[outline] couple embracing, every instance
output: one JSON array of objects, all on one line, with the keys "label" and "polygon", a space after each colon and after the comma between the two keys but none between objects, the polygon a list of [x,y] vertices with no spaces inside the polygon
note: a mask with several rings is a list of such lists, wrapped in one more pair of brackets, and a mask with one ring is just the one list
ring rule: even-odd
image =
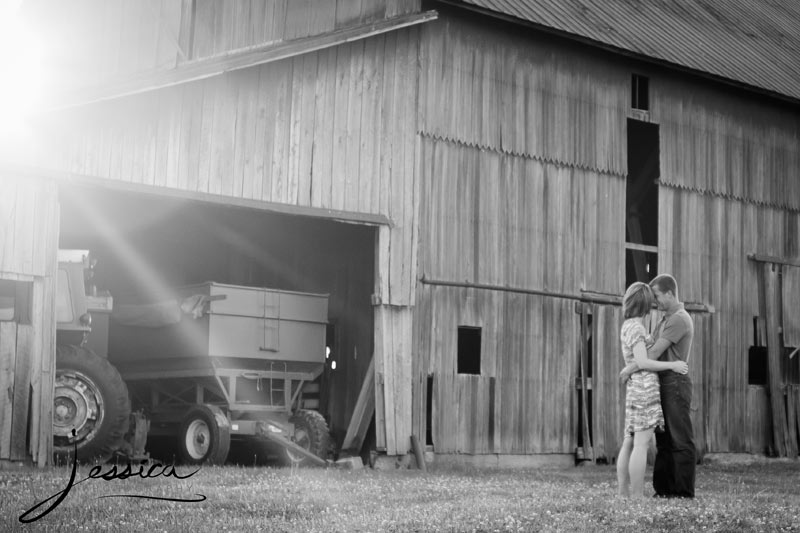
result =
[{"label": "couple embracing", "polygon": [[[627,290],[623,299],[623,322],[620,335],[623,357],[627,366],[620,373],[621,380],[626,383],[625,435],[617,460],[619,496],[643,498],[645,472],[649,442],[655,432],[657,451],[653,473],[654,497],[694,497],[695,469],[695,447],[690,413],[692,386],[688,373],[688,363],[694,331],[692,321],[678,297],[677,283],[673,277],[663,273],[648,283],[635,282]],[[655,302],[664,314],[652,337],[647,332],[643,322]]]}]

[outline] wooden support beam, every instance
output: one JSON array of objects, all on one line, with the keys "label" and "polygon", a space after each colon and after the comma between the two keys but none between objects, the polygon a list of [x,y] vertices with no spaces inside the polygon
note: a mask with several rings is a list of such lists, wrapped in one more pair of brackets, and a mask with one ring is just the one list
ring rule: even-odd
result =
[{"label": "wooden support beam", "polygon": [[589,332],[587,304],[584,308],[581,314],[581,339],[580,356],[581,390],[580,398],[582,410],[583,457],[595,461],[592,445],[590,431],[588,392],[587,380],[588,364],[588,354]]},{"label": "wooden support beam", "polygon": [[782,379],[780,359],[784,353],[780,331],[781,295],[781,272],[782,266],[768,262],[764,262],[761,268],[761,284],[762,288],[764,312],[766,319],[766,335],[768,358],[768,383],[773,424],[773,443],[776,454],[780,457],[787,457],[792,447],[789,443],[783,379]]},{"label": "wooden support beam", "polygon": [[[73,91],[61,95],[59,99],[46,106],[49,110],[59,110],[133,95],[217,76],[224,73],[256,66],[316,51],[414,25],[434,20],[439,16],[434,10],[426,12],[399,16],[368,24],[342,29],[327,33],[278,43],[271,43],[229,51],[225,53],[182,63],[176,68],[147,73],[106,85]],[[181,39],[185,41],[187,32],[184,28]]]},{"label": "wooden support beam", "polygon": [[787,429],[787,444],[788,442],[787,453],[788,457],[793,458],[798,455],[798,447],[797,402],[796,397],[798,390],[797,386],[787,385],[786,390]]},{"label": "wooden support beam", "polygon": [[[795,426],[800,433],[800,385],[793,385],[794,393],[794,397],[795,405],[794,403],[795,422]],[[800,447],[800,442],[798,442],[798,446]],[[800,439],[800,435],[798,435],[798,439]]]},{"label": "wooden support beam", "polygon": [[[582,290],[579,294],[564,293],[547,290],[485,284],[466,282],[427,279],[423,277],[420,282],[428,285],[469,288],[523,294],[528,294],[572,300],[579,302],[621,306],[623,296]],[[715,313],[715,307],[701,303],[691,302],[683,302],[686,312]]]},{"label": "wooden support beam", "polygon": [[779,257],[751,253],[747,254],[747,258],[751,260],[756,262],[767,263],[772,263],[778,265],[791,266],[800,267],[800,259],[783,258]]},{"label": "wooden support beam", "polygon": [[359,453],[364,441],[370,422],[375,411],[375,382],[374,357],[370,362],[357,401],[342,446],[342,451],[347,450],[357,454]]}]

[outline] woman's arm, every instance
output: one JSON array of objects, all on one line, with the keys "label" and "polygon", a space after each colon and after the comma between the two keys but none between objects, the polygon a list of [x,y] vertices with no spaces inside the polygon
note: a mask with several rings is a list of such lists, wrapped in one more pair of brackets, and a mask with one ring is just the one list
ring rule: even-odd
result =
[{"label": "woman's arm", "polygon": [[[648,351],[643,340],[639,340],[633,348],[634,360],[639,369],[655,371],[670,370],[683,374],[688,373],[688,366],[684,361],[665,362],[654,360],[648,358]],[[656,345],[660,344],[657,341]]]}]

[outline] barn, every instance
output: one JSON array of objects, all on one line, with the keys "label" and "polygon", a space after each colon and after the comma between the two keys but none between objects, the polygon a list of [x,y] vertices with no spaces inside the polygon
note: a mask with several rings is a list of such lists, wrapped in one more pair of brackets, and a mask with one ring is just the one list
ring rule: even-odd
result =
[{"label": "barn", "polygon": [[627,284],[670,271],[696,326],[690,369],[694,384],[693,419],[699,452],[797,456],[800,419],[800,131],[800,8],[761,0],[668,2],[508,0],[242,0],[23,1],[18,14],[49,43],[47,92],[26,134],[3,139],[0,177],[0,390],[0,461],[50,462],[55,354],[55,261],[57,248],[91,249],[98,259],[97,284],[116,295],[206,281],[330,294],[327,341],[337,368],[327,370],[320,407],[339,445],[354,417],[375,412],[366,444],[389,458],[409,455],[413,435],[439,459],[502,466],[585,460],[613,462],[620,442],[624,391],[618,382],[620,299]]}]

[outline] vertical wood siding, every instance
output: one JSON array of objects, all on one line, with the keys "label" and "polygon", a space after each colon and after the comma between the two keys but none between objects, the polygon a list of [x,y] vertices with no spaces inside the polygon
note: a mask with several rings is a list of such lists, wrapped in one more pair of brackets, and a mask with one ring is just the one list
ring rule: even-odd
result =
[{"label": "vertical wood siding", "polygon": [[477,283],[578,294],[581,289],[617,294],[624,288],[624,271],[620,266],[623,262],[625,181],[619,177],[577,168],[559,166],[528,158],[485,150],[439,139],[423,138],[421,152],[422,177],[420,227],[420,271],[428,279]]},{"label": "vertical wood siding", "polygon": [[411,422],[412,361],[408,355],[411,351],[412,331],[412,310],[408,307],[383,306],[375,306],[375,325],[377,342],[375,348],[376,396],[376,443],[378,449],[385,450],[388,455],[406,455],[410,450]]},{"label": "vertical wood siding", "polygon": [[31,461],[41,466],[49,464],[52,452],[52,418],[55,363],[55,285],[56,251],[58,240],[58,204],[55,184],[30,178],[18,179],[8,175],[0,175],[0,279],[31,283],[30,321],[0,322],[0,395],[4,399],[0,404],[0,460]]},{"label": "vertical wood siding", "polygon": [[591,380],[592,414],[591,441],[595,458],[615,459],[624,436],[625,388],[619,381],[619,373],[625,365],[622,356],[619,334],[623,318],[621,307],[613,306],[593,305],[591,330],[593,353]]},{"label": "vertical wood siding", "polygon": [[[418,311],[415,315],[415,335],[420,362],[414,380],[416,384],[424,384],[428,375],[433,375],[433,441],[436,453],[490,453],[513,454],[538,453],[569,453],[574,450],[577,427],[573,409],[578,324],[574,301],[506,292],[426,285],[420,286]],[[457,374],[457,330],[460,325],[482,327],[481,375]],[[415,429],[424,435],[424,416],[417,419]],[[426,397],[423,392],[414,396]]]},{"label": "vertical wood siding", "polygon": [[656,78],[651,85],[651,119],[660,125],[661,143],[661,180],[678,186],[757,203],[800,209],[800,129],[800,121],[796,112],[788,112],[784,107],[692,84],[680,79]]},{"label": "vertical wood siding", "polygon": [[419,119],[420,129],[427,134],[508,153],[531,155],[545,160],[617,175],[626,175],[626,114],[629,103],[629,72],[604,56],[573,49],[511,26],[500,27],[449,16],[425,25],[422,33]]},{"label": "vertical wood siding", "polygon": [[704,361],[704,389],[695,391],[695,398],[700,393],[706,398],[707,448],[716,452],[738,452],[746,450],[748,436],[729,428],[746,427],[748,412],[748,348],[755,344],[753,337],[753,318],[759,315],[759,297],[756,265],[747,259],[747,253],[754,253],[783,257],[796,257],[800,236],[800,213],[761,206],[736,200],[706,195],[671,187],[661,187],[659,220],[660,270],[673,273],[679,284],[679,295],[683,301],[701,302],[714,306],[715,312],[706,318],[702,330],[696,326],[694,354],[702,353]]},{"label": "vertical wood siding", "polygon": [[773,449],[772,417],[766,387],[758,385],[751,385],[747,387],[746,410],[745,451],[754,454],[771,454]]},{"label": "vertical wood siding", "polygon": [[783,271],[783,323],[784,345],[794,347],[800,347],[800,267],[785,267]]},{"label": "vertical wood siding", "polygon": [[[478,24],[465,18],[447,16],[422,28],[419,117],[421,136],[419,274],[427,279],[576,294],[583,290],[619,294],[624,287],[624,207],[627,161],[625,149],[628,73],[612,63],[510,28]],[[423,285],[418,291],[414,331],[420,362],[415,368],[415,431],[424,432],[426,401],[432,401],[434,446],[437,453],[573,453],[577,440],[577,369],[580,329],[574,301],[514,292]],[[457,325],[471,325],[483,327],[482,370],[480,377],[456,374]],[[617,411],[599,413],[616,397],[609,383],[609,399],[595,410],[595,416],[614,418]],[[433,376],[433,399],[426,398],[426,376]],[[616,435],[609,435],[609,446],[616,454]]]}]

